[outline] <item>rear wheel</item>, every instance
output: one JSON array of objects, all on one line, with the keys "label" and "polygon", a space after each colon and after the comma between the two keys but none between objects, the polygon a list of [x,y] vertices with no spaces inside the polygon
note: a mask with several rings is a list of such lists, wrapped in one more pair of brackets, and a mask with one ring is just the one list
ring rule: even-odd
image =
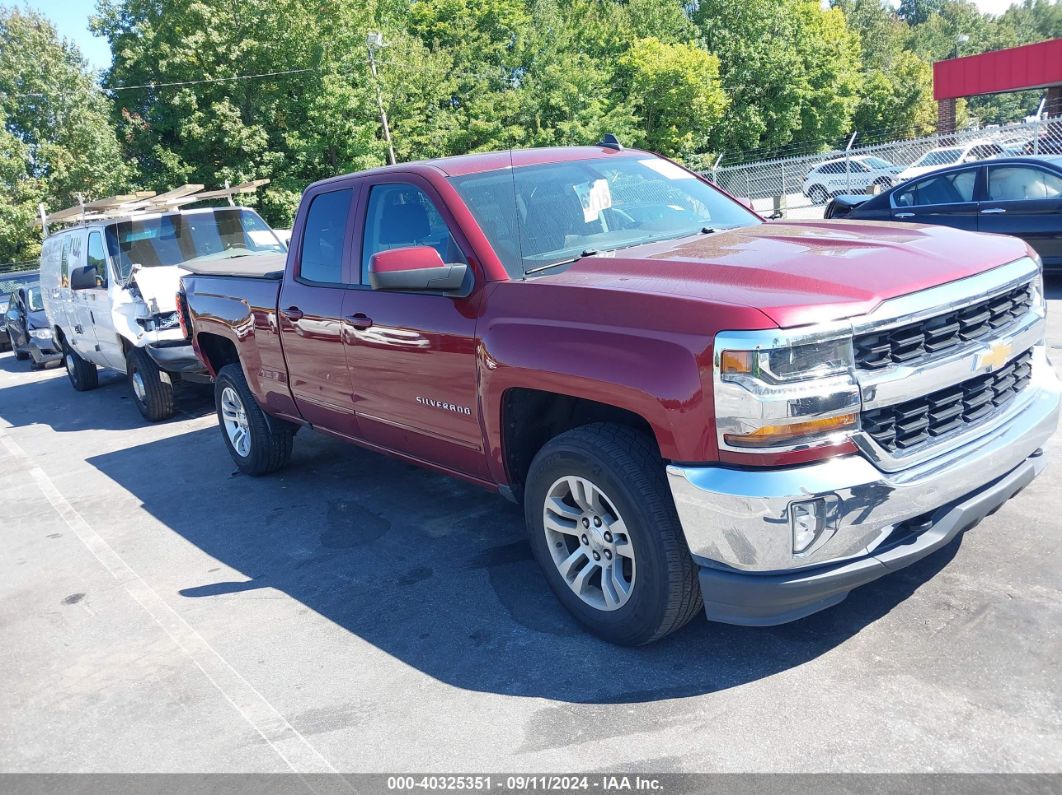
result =
[{"label": "rear wheel", "polygon": [[215,384],[215,402],[219,423],[225,443],[233,460],[241,471],[250,475],[263,475],[279,470],[287,464],[291,456],[296,426],[268,416],[262,411],[250,390],[240,364],[230,364],[220,369]]},{"label": "rear wheel", "polygon": [[829,198],[829,194],[823,186],[819,185],[815,185],[809,190],[808,195],[813,204],[818,205],[825,204]]},{"label": "rear wheel", "polygon": [[696,569],[689,553],[666,481],[664,465],[651,439],[632,428],[602,423],[586,426],[561,434],[545,445],[532,462],[525,488],[525,516],[532,548],[554,593],[571,613],[592,632],[609,641],[624,645],[641,645],[657,640],[682,627],[702,609]]},{"label": "rear wheel", "polygon": [[65,368],[73,388],[78,391],[88,391],[98,386],[98,372],[95,365],[85,360],[63,340],[62,344],[64,363]]},{"label": "rear wheel", "polygon": [[126,356],[126,373],[137,407],[145,419],[154,422],[171,418],[175,410],[173,381],[169,373],[162,371],[143,348],[130,348]]}]

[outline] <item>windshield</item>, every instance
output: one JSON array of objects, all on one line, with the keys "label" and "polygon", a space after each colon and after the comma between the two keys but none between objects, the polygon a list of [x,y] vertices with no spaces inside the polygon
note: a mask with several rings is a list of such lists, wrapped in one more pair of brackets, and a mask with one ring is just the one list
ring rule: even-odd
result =
[{"label": "windshield", "polygon": [[862,160],[867,166],[873,169],[881,169],[892,168],[893,164],[888,161],[875,157],[867,157]]},{"label": "windshield", "polygon": [[285,251],[283,245],[264,221],[253,211],[240,208],[224,208],[205,213],[173,214],[155,218],[124,221],[107,227],[108,251],[122,280],[127,279],[133,264],[149,267],[178,265],[207,260],[219,260],[260,253]]},{"label": "windshield", "polygon": [[30,287],[26,292],[26,298],[29,311],[37,312],[38,311],[43,311],[44,307],[42,297],[41,290],[39,286]]},{"label": "windshield", "polygon": [[35,271],[31,273],[0,273],[0,301],[5,303],[10,294],[15,292],[21,287],[38,282],[39,280],[39,273]]},{"label": "windshield", "polygon": [[928,152],[921,158],[912,165],[916,166],[936,166],[945,165],[957,162],[962,152],[960,148],[952,148],[932,151]]},{"label": "windshield", "polygon": [[561,263],[591,253],[601,253],[634,245],[694,234],[707,227],[718,230],[761,223],[759,217],[671,162],[646,155],[530,166],[451,178],[453,183],[511,276],[520,277],[530,270]]}]

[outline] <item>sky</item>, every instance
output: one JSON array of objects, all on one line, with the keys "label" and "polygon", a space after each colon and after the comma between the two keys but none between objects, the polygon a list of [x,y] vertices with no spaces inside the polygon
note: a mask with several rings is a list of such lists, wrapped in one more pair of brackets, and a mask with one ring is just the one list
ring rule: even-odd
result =
[{"label": "sky", "polygon": [[[105,40],[94,36],[88,31],[88,18],[95,10],[95,0],[25,0],[22,4],[40,11],[52,20],[61,36],[73,40],[78,46],[92,68],[103,69],[109,66],[111,60],[109,48]],[[1002,13],[1015,0],[973,0],[981,11],[996,14]]]}]

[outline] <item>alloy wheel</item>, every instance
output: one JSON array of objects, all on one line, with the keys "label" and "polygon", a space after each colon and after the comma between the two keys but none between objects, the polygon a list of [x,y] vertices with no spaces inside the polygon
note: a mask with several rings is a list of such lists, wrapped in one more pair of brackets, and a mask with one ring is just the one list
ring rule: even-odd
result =
[{"label": "alloy wheel", "polygon": [[583,477],[567,476],[556,480],[547,493],[544,506],[544,532],[553,561],[565,582],[582,601],[598,610],[613,611],[625,605],[633,592],[636,574],[635,554],[628,530],[613,501],[594,483]]}]

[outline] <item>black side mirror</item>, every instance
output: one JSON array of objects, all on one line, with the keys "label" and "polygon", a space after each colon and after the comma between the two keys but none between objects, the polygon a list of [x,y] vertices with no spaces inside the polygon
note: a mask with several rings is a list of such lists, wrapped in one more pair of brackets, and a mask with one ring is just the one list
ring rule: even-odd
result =
[{"label": "black side mirror", "polygon": [[99,286],[97,282],[97,269],[93,266],[87,265],[74,269],[70,274],[70,288],[73,290],[93,289]]}]

